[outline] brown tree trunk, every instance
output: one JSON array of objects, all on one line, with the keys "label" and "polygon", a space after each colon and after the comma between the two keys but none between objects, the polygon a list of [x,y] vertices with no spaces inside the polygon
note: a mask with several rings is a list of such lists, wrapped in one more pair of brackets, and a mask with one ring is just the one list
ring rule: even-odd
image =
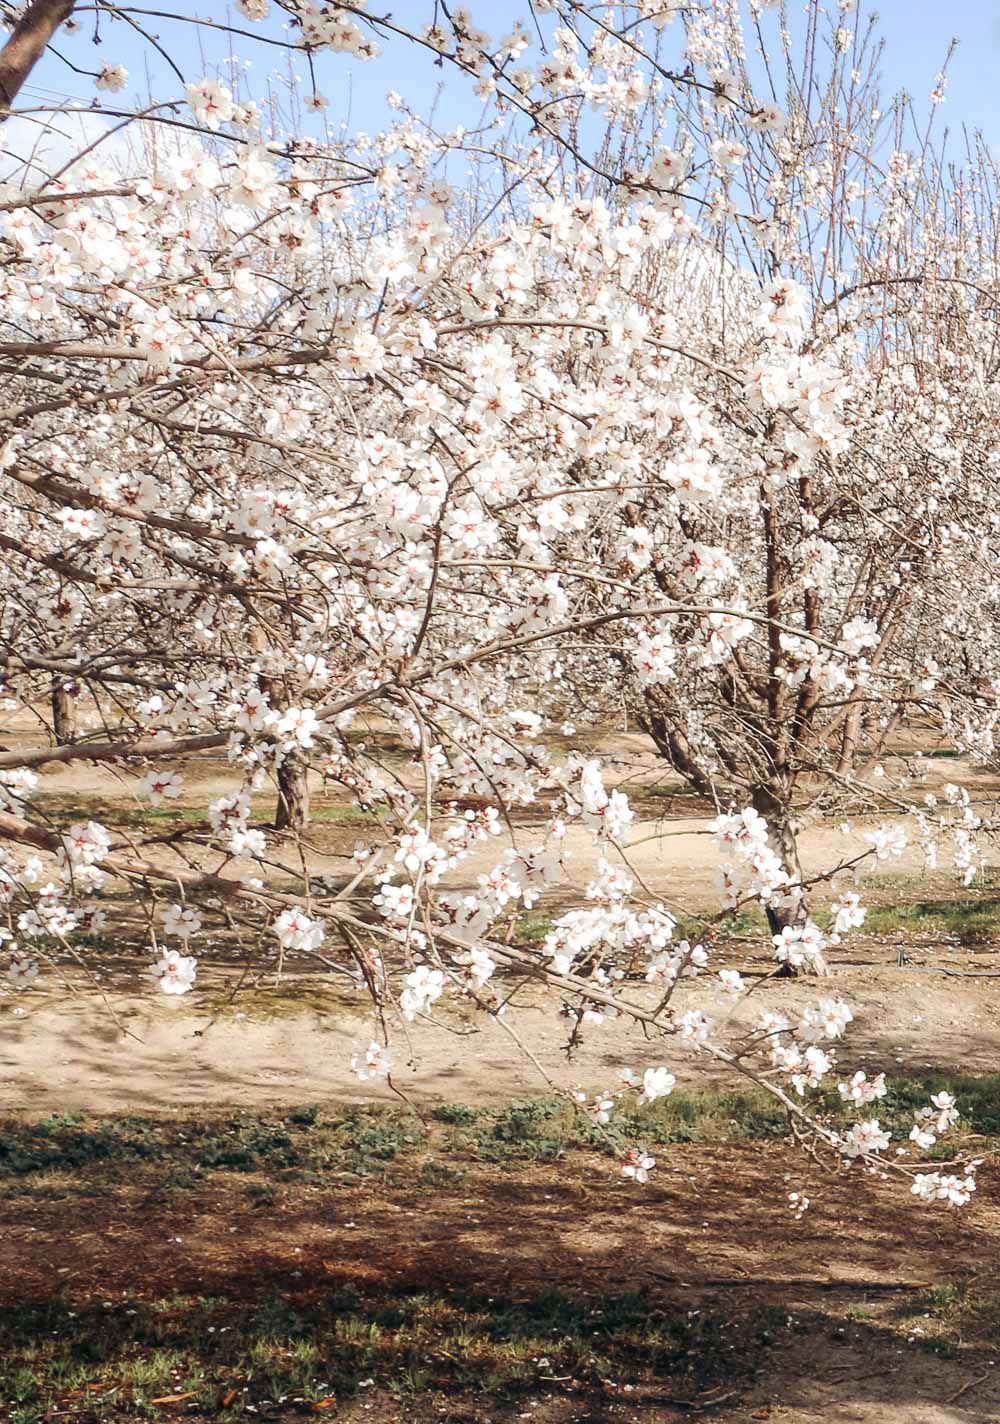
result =
[{"label": "brown tree trunk", "polygon": [[75,705],[72,688],[57,676],[53,676],[51,684],[51,704],[53,731],[56,744],[61,746],[73,741],[76,733]]},{"label": "brown tree trunk", "polygon": [[299,752],[290,752],[285,757],[277,771],[278,797],[274,826],[277,830],[289,829],[296,830],[304,829],[309,824],[309,793],[307,775],[307,762]]},{"label": "brown tree trunk", "polygon": [[13,31],[0,52],[0,122],[7,117],[6,112],[33,69],[45,52],[56,31],[70,16],[76,0],[32,0],[14,26]]},{"label": "brown tree trunk", "polygon": [[[769,786],[756,787],[752,797],[753,808],[768,822],[768,846],[779,858],[784,869],[796,880],[801,881],[801,871],[794,828],[785,800]],[[764,906],[770,934],[778,937],[786,927],[803,925],[808,918],[808,904],[803,894],[793,906]],[[797,968],[786,963],[780,972],[789,976],[806,975],[827,976],[831,971],[822,953],[809,958],[803,967]]]},{"label": "brown tree trunk", "polygon": [[[273,826],[275,830],[289,830],[300,831],[308,825],[310,812],[308,781],[308,758],[300,751],[293,750],[286,754],[277,769],[278,798]],[[280,710],[283,703],[281,683],[262,672],[258,677],[258,685],[275,710]],[[250,636],[251,646],[261,651],[266,649],[267,642],[261,628],[252,628]]]}]

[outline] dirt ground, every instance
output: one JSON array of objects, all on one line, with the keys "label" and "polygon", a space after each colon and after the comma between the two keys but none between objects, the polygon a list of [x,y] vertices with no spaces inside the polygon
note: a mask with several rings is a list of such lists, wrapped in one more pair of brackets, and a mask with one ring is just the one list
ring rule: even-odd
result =
[{"label": "dirt ground", "polygon": [[[242,1183],[216,1181],[163,1212],[140,1186],[90,1201],[76,1219],[61,1200],[12,1199],[3,1206],[0,1242],[0,1307],[55,1298],[81,1316],[184,1294],[228,1300],[274,1292],[301,1309],[346,1286],[403,1297],[511,1297],[527,1302],[545,1290],[564,1288],[595,1302],[636,1290],[648,1291],[649,1312],[714,1315],[723,1331],[768,1307],[774,1322],[757,1375],[713,1385],[693,1398],[676,1377],[633,1383],[623,1372],[596,1390],[539,1369],[538,1388],[513,1404],[460,1393],[409,1404],[372,1393],[331,1406],[325,1417],[349,1423],[447,1419],[474,1424],[520,1419],[545,1424],[608,1420],[666,1424],[701,1416],[725,1424],[983,1424],[1000,1419],[1000,1341],[960,1339],[939,1350],[940,1323],[921,1309],[922,1291],[945,1282],[979,1277],[994,1288],[1000,1238],[996,1168],[984,1168],[981,1197],[966,1213],[929,1213],[880,1183],[824,1176],[785,1146],[716,1148],[700,1143],[670,1148],[655,1182],[642,1191],[615,1178],[606,1160],[582,1158],[420,1190],[392,1175],[325,1189],[291,1187],[274,1202],[249,1202]],[[786,1202],[789,1180],[810,1194],[814,1202],[802,1220],[790,1222]],[[260,1411],[268,1419],[299,1419],[303,1412],[291,1407]],[[184,1418],[184,1408],[163,1407],[162,1418]]]},{"label": "dirt ground", "polygon": [[[0,1304],[56,1297],[80,1312],[194,1292],[208,1298],[275,1293],[294,1305],[354,1282],[400,1294],[513,1293],[520,1299],[564,1285],[597,1301],[635,1289],[648,1290],[651,1310],[712,1311],[732,1323],[763,1309],[778,1310],[786,1325],[761,1360],[761,1374],[678,1400],[675,1379],[634,1384],[623,1373],[600,1387],[539,1377],[538,1390],[515,1402],[448,1390],[407,1402],[373,1390],[332,1405],[324,1417],[350,1424],[497,1424],[596,1421],[669,1424],[700,1417],[728,1424],[1000,1424],[1000,1307],[990,1326],[937,1352],[938,1321],[919,1307],[923,1292],[950,1282],[996,1287],[1000,1248],[997,1168],[987,1161],[974,1205],[960,1213],[930,1211],[860,1175],[831,1179],[791,1147],[689,1145],[665,1148],[648,1188],[625,1187],[606,1160],[503,1171],[414,1193],[391,1177],[337,1188],[282,1188],[277,1202],[247,1201],[244,1187],[222,1183],[167,1203],[139,1186],[106,1201],[11,1200],[0,1207]],[[263,1007],[233,1005],[213,1026],[198,999],[116,998],[117,1024],[99,999],[58,995],[4,1003],[0,1021],[0,1079],[5,1103],[28,1119],[69,1111],[203,1112],[216,1103],[241,1107],[385,1098],[385,1089],[359,1084],[347,1063],[370,1027],[364,1015],[337,997],[325,1002],[308,980]],[[880,966],[839,970],[829,987],[851,1001],[856,1014],[843,1066],[908,1071],[930,1066],[995,1073],[1000,1035],[1000,980],[960,980]],[[545,1081],[495,1023],[473,1031],[453,1012],[419,1035],[419,1055],[398,1067],[399,1086],[414,1102],[500,1102],[545,1092]],[[635,1031],[613,1022],[590,1032],[581,1051],[567,1063],[558,1022],[539,1005],[518,1016],[527,1046],[555,1082],[600,1088],[623,1062],[665,1060],[684,1081],[699,1067],[667,1043],[652,1050]],[[749,1000],[788,1012],[817,994],[816,983],[767,980]],[[806,1193],[813,1203],[800,1221],[788,1214],[788,1191]],[[694,986],[691,999],[718,1013],[726,1008],[716,993]],[[306,1405],[261,1411],[258,1417],[286,1421],[302,1418]],[[158,1418],[183,1420],[183,1407],[162,1406]]]},{"label": "dirt ground", "polygon": [[[257,1106],[386,1098],[385,1085],[360,1084],[350,1067],[351,1055],[368,1043],[374,1026],[361,1001],[320,988],[315,977],[290,980],[280,994],[238,996],[227,1009],[212,1009],[222,995],[204,990],[178,999],[111,992],[107,1001],[94,994],[36,993],[0,998],[0,1098],[8,1110],[36,1112],[154,1110],[201,1104]],[[619,1020],[589,1029],[571,1058],[565,1052],[568,1030],[536,989],[510,1019],[517,1041],[495,1020],[447,1009],[409,1035],[396,1034],[394,1080],[414,1102],[495,1102],[544,1093],[553,1085],[595,1092],[612,1086],[621,1067],[665,1062],[683,1083],[704,1076],[706,1065],[675,1039],[647,1040],[637,1025]],[[790,1014],[828,992],[844,996],[856,1016],[840,1053],[845,1070],[864,1065],[870,1072],[958,1067],[970,1073],[1000,1070],[1000,979],[964,980],[884,966],[867,969],[843,968],[823,983],[769,979],[735,1010],[719,990],[695,983],[678,997],[684,1007],[702,1007],[718,1021],[731,1017],[733,1031],[766,1007]],[[637,1002],[652,1002],[645,985],[631,991]]]},{"label": "dirt ground", "polygon": [[[625,788],[637,814],[628,838],[627,862],[641,882],[682,912],[719,907],[715,882],[720,856],[705,827],[715,810],[672,778],[643,735],[618,733],[597,738],[593,749],[602,759],[607,785]],[[48,812],[106,816],[113,826],[122,813],[135,815],[150,808],[132,793],[137,777],[123,777],[116,769],[77,762],[42,768],[37,803]],[[361,818],[323,819],[339,805],[336,789],[324,791],[317,777],[313,784],[313,805],[318,815],[304,838],[305,861],[313,873],[336,874],[356,844],[377,831],[377,822]],[[882,821],[837,819],[809,825],[798,839],[805,876],[828,870],[865,849],[864,832]],[[169,803],[168,811],[175,816],[187,809],[201,815],[210,800],[237,790],[239,779],[229,765],[205,754],[167,768],[179,770],[185,778],[184,794]],[[957,781],[976,795],[995,798],[1000,788],[993,776],[955,758],[928,763],[928,781],[919,789],[939,792],[945,781]],[[582,887],[594,876],[594,841],[569,823],[564,843],[567,893]],[[508,840],[506,833],[477,848],[454,876],[455,884],[474,883],[477,875],[493,867]],[[922,874],[925,865],[920,848],[911,844],[901,857],[865,866],[874,875]],[[537,842],[540,810],[517,817],[517,841],[528,846]],[[405,784],[418,785],[411,763],[391,754],[386,763]],[[251,873],[251,862],[231,861],[227,874]],[[292,876],[301,866],[297,845],[286,858]],[[174,826],[151,822],[144,828],[155,833]],[[283,842],[271,839],[280,862]],[[157,858],[169,857],[168,847],[157,847]],[[274,806],[261,796],[261,811]],[[21,739],[7,735],[11,745]]]},{"label": "dirt ground", "polygon": [[[191,949],[200,957],[197,991],[179,1000],[153,995],[144,974],[150,959],[120,945],[82,953],[80,966],[47,971],[31,994],[17,995],[0,984],[0,1098],[10,1109],[31,1111],[177,1108],[188,1103],[257,1105],[366,1098],[382,1091],[361,1086],[349,1069],[350,1056],[372,1038],[372,1022],[363,1002],[338,987],[338,981],[293,962],[278,988],[269,972],[266,992],[246,989],[229,1001],[240,974],[230,946],[208,932]],[[844,1064],[888,1071],[898,1064],[991,1071],[1000,1066],[1000,976],[1000,944],[987,942],[970,949],[914,935],[873,936],[861,933],[831,953],[835,974],[829,981],[765,981],[733,1018],[735,1026],[767,1007],[789,1013],[831,991],[846,998],[856,1015],[844,1051]],[[634,1025],[612,1020],[590,1030],[570,1061],[564,1053],[565,1028],[537,993],[521,991],[507,1022],[529,1053],[522,1051],[504,1026],[440,1009],[408,1039],[396,1033],[397,1084],[417,1100],[495,1101],[544,1091],[549,1084],[602,1090],[624,1064],[649,1061],[650,1046]],[[600,750],[632,789],[640,811],[630,839],[629,863],[646,886],[679,912],[713,913],[719,908],[713,882],[719,858],[701,816],[686,815],[690,803],[666,797],[654,816],[642,788],[662,787],[663,770],[642,737],[619,734]],[[138,809],[114,771],[73,764],[44,772],[45,797],[55,813],[71,806],[114,825]],[[334,874],[371,823],[317,819],[308,831],[306,857],[313,870]],[[834,825],[818,825],[802,833],[800,850],[807,875],[863,849],[863,827],[846,836]],[[583,833],[570,828],[566,837],[567,883],[536,912],[551,916],[573,901],[594,872],[593,846]],[[912,897],[928,892],[920,853],[911,847],[901,860],[872,864],[865,901],[890,898],[902,876]],[[171,812],[182,815],[233,787],[232,769],[207,759],[185,769],[190,791]],[[712,968],[734,967],[763,977],[773,968],[763,941],[734,938],[720,943]],[[682,988],[677,1001],[726,1018],[732,1010],[719,992],[699,983]],[[461,867],[461,884],[493,866],[507,836],[489,842]],[[683,1081],[702,1067],[670,1041],[656,1050]],[[934,765],[935,775],[977,783],[975,770],[949,761]],[[938,894],[968,894],[942,873],[936,880]],[[296,859],[290,845],[278,843],[274,858]],[[895,961],[902,947],[915,962],[901,969]],[[316,796],[319,818],[332,811],[327,799]],[[127,904],[111,908],[116,925],[128,912]],[[139,944],[145,931],[138,922],[127,928]],[[534,829],[527,823],[517,832],[530,844]]]}]

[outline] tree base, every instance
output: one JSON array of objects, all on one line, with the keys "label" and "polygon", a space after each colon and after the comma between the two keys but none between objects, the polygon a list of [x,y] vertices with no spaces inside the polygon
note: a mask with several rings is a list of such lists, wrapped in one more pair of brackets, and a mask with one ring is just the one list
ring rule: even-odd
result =
[{"label": "tree base", "polygon": [[278,799],[273,829],[299,831],[308,826],[310,817],[310,806],[306,764],[296,752],[285,757],[277,773]]},{"label": "tree base", "polygon": [[774,977],[788,978],[809,977],[830,977],[833,971],[822,956],[818,956],[813,960],[801,967],[796,967],[787,962],[783,962],[776,971]]}]

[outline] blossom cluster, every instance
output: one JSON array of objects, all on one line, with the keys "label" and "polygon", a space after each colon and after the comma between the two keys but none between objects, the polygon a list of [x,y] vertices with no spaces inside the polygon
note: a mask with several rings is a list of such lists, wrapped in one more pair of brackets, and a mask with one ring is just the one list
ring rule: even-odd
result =
[{"label": "blossom cluster", "polygon": [[[0,190],[0,355],[6,377],[0,425],[3,694],[13,708],[52,706],[52,747],[0,750],[0,835],[24,849],[0,859],[12,986],[31,989],[42,962],[108,931],[107,887],[124,881],[142,902],[154,983],[170,997],[192,992],[217,931],[239,929],[275,965],[297,956],[368,989],[379,1025],[353,1066],[365,1080],[392,1072],[386,1023],[440,1017],[454,998],[490,1015],[507,1013],[507,976],[523,972],[548,985],[571,1041],[627,1013],[695,1062],[746,1063],[722,1041],[747,980],[719,955],[710,924],[683,937],[667,890],[649,891],[630,865],[636,799],[589,745],[590,733],[622,717],[714,811],[722,909],[762,909],[778,969],[822,974],[842,937],[864,926],[858,867],[948,845],[958,875],[973,883],[993,821],[961,785],[926,792],[926,759],[892,740],[917,725],[980,757],[995,754],[1000,657],[993,578],[1000,553],[991,440],[1000,413],[988,292],[998,284],[987,220],[939,197],[939,176],[920,155],[888,154],[882,186],[838,176],[844,128],[836,103],[804,102],[785,115],[766,84],[755,94],[738,9],[642,0],[597,12],[543,0],[493,35],[466,6],[441,7],[412,29],[365,6],[294,0],[285,41],[319,71],[396,44],[431,55],[486,108],[474,144],[465,125],[439,129],[394,95],[383,133],[321,135],[318,123],[280,134],[236,68],[199,76],[136,122],[127,158],[96,142],[50,175],[26,163]],[[747,1054],[795,1117],[832,1085],[851,1008],[828,993],[792,1020],[768,1012],[751,1031]],[[171,817],[165,836],[74,816],[51,822],[34,796],[48,755],[114,767],[146,818]],[[795,840],[807,817],[863,815],[843,859],[808,879]],[[308,843],[304,802],[321,785],[366,837],[327,854]],[[675,1073],[655,1061],[584,1106],[603,1127],[625,1091],[649,1105],[674,1087]],[[841,1157],[871,1165],[891,1149],[878,1117],[837,1133],[812,1116],[812,1129]],[[567,882],[572,858],[589,867],[535,944],[517,938],[521,917]],[[860,1070],[837,1087],[843,1104],[865,1111],[885,1095],[884,1077]],[[954,1103],[935,1101],[912,1130],[922,1150],[953,1124]],[[972,1178],[919,1175],[918,1199],[958,1201]],[[94,75],[101,104],[128,91],[129,73],[111,58]],[[683,999],[697,978],[722,996],[725,1014]],[[873,112],[860,63],[849,84],[851,113]],[[622,1171],[644,1182],[656,1163],[637,1143]],[[881,138],[867,128],[852,140],[881,174]],[[268,23],[268,0],[236,0],[248,26]],[[198,758],[208,753],[225,778],[206,795]],[[832,64],[845,52],[846,10],[830,33]],[[829,923],[813,908],[820,883],[830,891]],[[91,725],[60,731],[67,704]],[[571,750],[557,740],[567,724],[585,728]],[[656,56],[678,44],[676,75]],[[276,797],[287,815],[261,824]]]}]

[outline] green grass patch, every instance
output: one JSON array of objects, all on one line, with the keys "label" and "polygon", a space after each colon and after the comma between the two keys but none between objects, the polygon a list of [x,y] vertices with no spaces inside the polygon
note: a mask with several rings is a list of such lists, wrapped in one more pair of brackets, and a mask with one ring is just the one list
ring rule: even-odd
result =
[{"label": "green grass patch", "polygon": [[899,1331],[922,1345],[928,1352],[947,1357],[957,1356],[962,1349],[979,1344],[992,1352],[1000,1335],[1000,1289],[993,1274],[989,1273],[955,1281],[945,1281],[899,1301],[893,1313],[893,1322]]},{"label": "green grass patch", "polygon": [[633,782],[620,784],[615,788],[627,795],[631,803],[639,803],[650,800],[672,800],[677,799],[696,800],[700,799],[701,794],[684,782],[660,782],[654,783]]},{"label": "green grass patch", "polygon": [[513,943],[520,945],[539,945],[553,929],[553,918],[545,914],[528,911],[521,915],[516,925],[513,937]]},{"label": "green grass patch", "polygon": [[572,1392],[600,1389],[603,1381],[618,1377],[640,1386],[647,1381],[685,1400],[723,1379],[730,1386],[759,1369],[761,1354],[787,1326],[783,1312],[764,1306],[729,1316],[724,1310],[667,1308],[641,1291],[598,1298],[552,1290],[521,1291],[518,1298],[481,1296],[472,1291],[431,1288],[418,1294],[362,1293],[348,1283],[311,1298],[270,1297],[248,1304],[228,1297],[184,1295],[153,1302],[136,1299],[75,1312],[58,1302],[11,1311],[0,1319],[0,1397],[11,1403],[10,1424],[41,1424],[58,1407],[61,1417],[113,1420],[163,1414],[152,1401],[183,1394],[186,1417],[238,1418],[284,1401],[297,1416],[304,1406],[353,1396],[367,1381],[401,1399],[473,1391],[509,1401],[546,1387],[545,1380],[572,1381]]},{"label": "green grass patch", "polygon": [[[208,824],[208,813],[205,807],[163,806],[155,807],[123,800],[94,802],[92,814],[110,827],[118,827],[141,831]],[[310,817],[312,823],[370,823],[378,819],[377,812],[349,804],[317,804],[311,808]],[[35,802],[54,818],[72,818],[78,814],[78,806],[61,797],[39,796]],[[258,809],[268,819],[260,823],[267,829],[270,818],[265,800]]]},{"label": "green grass patch", "polygon": [[438,1150],[474,1161],[515,1165],[519,1162],[556,1160],[573,1151],[590,1151],[615,1156],[637,1140],[654,1147],[696,1141],[732,1142],[769,1139],[785,1135],[787,1128],[784,1110],[769,1094],[752,1087],[692,1094],[679,1090],[644,1107],[622,1101],[608,1124],[597,1128],[586,1115],[561,1099],[531,1099],[502,1108],[478,1109],[450,1106],[436,1110],[435,1118],[451,1126]]},{"label": "green grass patch", "polygon": [[378,812],[374,810],[367,810],[355,805],[343,804],[337,805],[314,807],[310,813],[310,821],[315,822],[354,823],[368,823],[379,820]]},{"label": "green grass patch", "polygon": [[701,917],[683,914],[677,918],[674,934],[674,941],[686,939],[693,944],[703,941],[708,937],[732,938],[757,937],[769,933],[765,916],[760,910],[741,908],[736,910],[721,913],[710,912]]},{"label": "green grass patch", "polygon": [[[978,875],[971,890],[956,894],[956,879],[944,873],[925,875],[904,874],[866,877],[863,882],[862,899],[869,907],[862,934],[912,933],[932,937],[947,937],[966,945],[1000,941],[1000,870],[991,867]],[[824,923],[823,913],[816,913],[817,922]]]},{"label": "green grass patch", "polygon": [[[945,1091],[955,1098],[961,1114],[960,1131],[984,1137],[1000,1137],[1000,1073],[975,1076],[954,1073],[931,1071],[917,1075],[887,1073],[886,1082],[888,1093],[877,1105],[879,1119],[896,1131],[908,1133],[916,1111],[929,1105],[930,1095]],[[939,1146],[949,1155],[954,1155],[955,1136],[950,1133]]]},{"label": "green grass patch", "polygon": [[964,945],[973,945],[1000,941],[1000,899],[984,895],[957,899],[923,899],[886,905],[877,905],[869,908],[864,927],[865,932],[876,934],[907,932],[929,936],[947,936]]},{"label": "green grass patch", "polygon": [[[43,1189],[56,1174],[71,1174],[78,1190],[114,1185],[147,1173],[163,1188],[190,1186],[216,1173],[259,1174],[271,1182],[332,1180],[383,1173],[388,1164],[441,1164],[445,1170],[477,1163],[525,1164],[553,1160],[578,1150],[613,1156],[637,1140],[654,1147],[687,1142],[743,1142],[771,1140],[786,1134],[786,1118],[779,1102],[754,1085],[690,1092],[681,1089],[644,1107],[622,1099],[607,1126],[597,1128],[586,1114],[561,1098],[535,1098],[499,1107],[446,1104],[432,1110],[424,1122],[406,1108],[390,1105],[349,1107],[328,1112],[313,1104],[278,1112],[234,1112],[201,1118],[89,1117],[82,1114],[55,1115],[35,1122],[9,1120],[0,1124],[0,1181],[8,1189],[34,1181]],[[930,1071],[921,1075],[888,1076],[889,1095],[878,1103],[878,1117],[901,1137],[907,1137],[916,1111],[928,1104],[932,1092],[947,1091],[957,1099],[964,1133],[1000,1139],[1000,1074],[974,1076]],[[836,1118],[853,1118],[834,1091],[820,1100],[819,1109]]]}]

